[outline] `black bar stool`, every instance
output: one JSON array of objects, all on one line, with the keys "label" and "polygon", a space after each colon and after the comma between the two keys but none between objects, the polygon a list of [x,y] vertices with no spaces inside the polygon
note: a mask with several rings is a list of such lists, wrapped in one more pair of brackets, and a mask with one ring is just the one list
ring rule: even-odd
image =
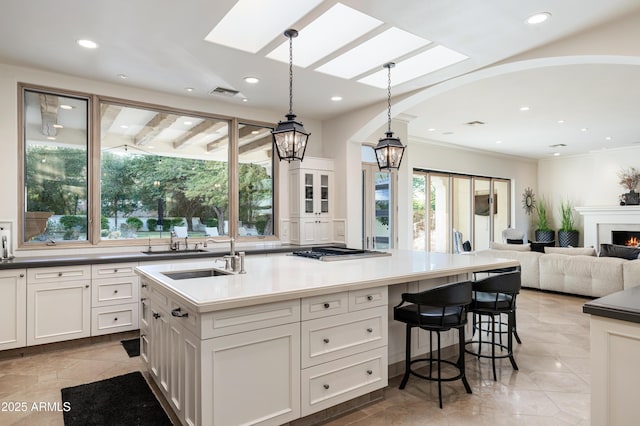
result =
[{"label": "black bar stool", "polygon": [[[462,380],[467,393],[471,393],[471,389],[467,381],[465,373],[465,326],[467,322],[468,307],[471,302],[472,283],[467,281],[443,285],[417,293],[402,293],[402,302],[394,307],[394,320],[406,323],[406,345],[405,372],[399,388],[404,389],[411,374],[424,379],[438,382],[439,405],[442,409],[442,395],[441,382],[446,381]],[[415,327],[429,331],[430,345],[430,357],[411,360],[411,330]],[[452,329],[457,329],[459,334],[459,354],[456,362],[441,359],[440,333]],[[458,374],[452,377],[442,378],[441,373],[441,363],[452,365],[458,369]],[[425,376],[412,370],[411,366],[417,362],[427,362],[429,366],[429,375]],[[437,358],[433,358],[432,334],[437,333]],[[435,362],[437,366],[437,377],[433,377],[432,368]]]},{"label": "black bar stool", "polygon": [[[480,358],[492,358],[492,363],[494,380],[497,380],[496,369],[496,359],[505,358],[509,359],[514,370],[519,370],[513,355],[513,338],[515,327],[516,297],[519,293],[521,286],[521,278],[520,271],[514,271],[490,276],[473,282],[473,296],[470,309],[473,314],[474,335],[476,327],[479,331],[478,339],[466,343],[466,345],[474,344],[478,345],[476,353],[466,348],[466,352]],[[496,330],[496,323],[501,324],[500,318],[496,320],[496,316],[501,317],[502,313],[507,315],[507,345],[502,344],[502,341],[496,343],[496,334],[501,337],[502,329]],[[491,341],[486,343],[491,346],[491,354],[482,353],[482,331],[486,331],[491,334]],[[496,354],[496,348],[506,350],[506,354]],[[487,330],[482,329],[482,324],[488,324]],[[485,321],[481,320],[484,315],[490,318]],[[475,320],[477,315],[479,319]]]}]

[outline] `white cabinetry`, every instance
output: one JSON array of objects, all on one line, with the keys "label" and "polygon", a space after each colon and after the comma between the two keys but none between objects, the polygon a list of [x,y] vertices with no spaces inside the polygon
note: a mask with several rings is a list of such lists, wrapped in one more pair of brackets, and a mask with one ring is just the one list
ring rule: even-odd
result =
[{"label": "white cabinetry", "polygon": [[388,301],[387,286],[370,289],[338,293],[302,299],[301,354],[302,361],[301,398],[302,416],[308,415],[381,388],[387,386],[387,352],[388,330],[387,305]]},{"label": "white cabinetry", "polygon": [[8,349],[25,346],[26,342],[26,269],[0,270],[0,350]]},{"label": "white cabinetry", "polygon": [[91,269],[89,265],[76,266],[28,269],[27,274],[27,345],[34,345],[86,337],[90,336],[91,290]]},{"label": "white cabinetry", "polygon": [[91,335],[99,335],[138,329],[139,319],[139,278],[134,271],[138,263],[120,263],[118,264],[106,264],[92,265],[92,312]]},{"label": "white cabinetry", "polygon": [[333,161],[329,159],[307,158],[302,162],[291,163],[289,173],[290,229],[291,234],[290,241],[295,244],[306,244],[329,243],[332,239],[333,199],[333,180],[334,176],[333,167]]}]

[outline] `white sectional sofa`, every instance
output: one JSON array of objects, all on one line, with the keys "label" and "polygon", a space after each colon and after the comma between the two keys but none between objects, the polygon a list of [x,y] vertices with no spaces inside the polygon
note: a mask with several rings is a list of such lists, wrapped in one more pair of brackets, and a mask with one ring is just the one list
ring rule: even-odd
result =
[{"label": "white sectional sofa", "polygon": [[517,245],[493,243],[490,249],[475,252],[479,256],[487,256],[495,258],[505,258],[518,260],[521,264],[522,286],[527,287],[593,297],[599,297],[628,288],[640,285],[640,260],[630,260],[614,257],[597,257],[594,248],[569,248],[547,247],[544,254],[530,250],[529,244]]}]

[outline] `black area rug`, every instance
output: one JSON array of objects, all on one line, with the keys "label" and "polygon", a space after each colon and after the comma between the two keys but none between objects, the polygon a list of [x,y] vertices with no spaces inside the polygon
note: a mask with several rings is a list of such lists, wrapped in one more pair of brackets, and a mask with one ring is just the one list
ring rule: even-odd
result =
[{"label": "black area rug", "polygon": [[141,373],[135,372],[128,374],[92,383],[61,389],[63,408],[69,410],[63,412],[65,426],[113,425],[140,426],[171,426],[172,424]]},{"label": "black area rug", "polygon": [[126,340],[122,340],[121,343],[126,351],[129,357],[135,357],[140,355],[140,341],[139,337],[134,339]]}]

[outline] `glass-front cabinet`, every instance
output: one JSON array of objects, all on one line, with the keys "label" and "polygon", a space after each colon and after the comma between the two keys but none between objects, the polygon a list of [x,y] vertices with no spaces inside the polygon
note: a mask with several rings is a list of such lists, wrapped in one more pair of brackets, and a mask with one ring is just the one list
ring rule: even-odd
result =
[{"label": "glass-front cabinet", "polygon": [[307,157],[303,162],[294,162],[290,164],[289,177],[289,191],[291,234],[290,241],[295,244],[310,244],[331,242],[332,236],[332,207],[333,163],[331,159],[311,158]]}]

